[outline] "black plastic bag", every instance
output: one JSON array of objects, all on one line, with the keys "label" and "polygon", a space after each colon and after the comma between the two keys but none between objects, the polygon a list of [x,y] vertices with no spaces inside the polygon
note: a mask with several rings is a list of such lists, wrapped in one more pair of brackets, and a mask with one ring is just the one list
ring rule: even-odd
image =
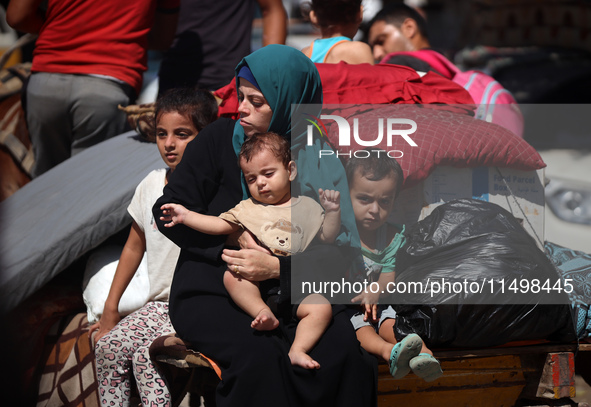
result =
[{"label": "black plastic bag", "polygon": [[[565,286],[555,268],[515,217],[498,205],[478,200],[460,199],[438,206],[431,215],[406,230],[407,241],[397,256],[397,283],[445,281],[452,283],[463,282],[465,288],[471,286],[482,290],[462,290],[458,292],[428,291],[413,295],[400,296],[396,310],[398,314],[394,331],[399,340],[412,332],[420,334],[429,346],[442,347],[483,347],[499,345],[513,341],[539,339],[571,341],[576,339],[568,297],[564,291]],[[532,288],[533,281],[540,281],[539,288],[548,280],[547,291]],[[508,288],[516,280],[515,292]]]}]

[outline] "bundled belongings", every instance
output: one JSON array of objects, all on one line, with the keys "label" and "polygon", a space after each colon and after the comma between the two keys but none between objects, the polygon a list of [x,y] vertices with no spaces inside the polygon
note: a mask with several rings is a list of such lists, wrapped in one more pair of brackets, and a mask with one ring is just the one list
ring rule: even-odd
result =
[{"label": "bundled belongings", "polygon": [[[322,83],[323,105],[346,104],[433,104],[466,105],[473,116],[475,107],[473,99],[468,92],[459,85],[435,73],[431,73],[421,76],[411,68],[395,65],[370,65],[364,64],[352,65],[343,62],[336,64],[316,64]],[[219,113],[220,117],[238,118],[238,101],[235,80],[215,91],[214,95],[219,99]]]},{"label": "bundled belongings", "polygon": [[[431,105],[402,103],[385,105],[344,105],[324,107],[321,118],[330,115],[342,117],[348,122],[353,134],[358,134],[363,146],[354,137],[348,145],[341,141],[339,124],[333,119],[324,119],[328,141],[343,159],[351,153],[369,146],[386,151],[399,162],[404,172],[404,188],[410,187],[425,179],[439,166],[452,166],[460,168],[489,167],[509,168],[524,171],[538,170],[546,166],[538,152],[524,140],[505,128],[501,126],[474,118],[468,109],[469,105]],[[407,132],[408,138],[397,135],[387,136],[390,131]],[[402,119],[408,123],[391,122],[392,118]],[[409,122],[414,122],[416,128],[411,128]],[[408,137],[413,141],[415,145],[409,144]],[[385,136],[380,137],[380,128]],[[386,123],[388,130],[382,130]]]},{"label": "bundled belongings", "polygon": [[571,282],[561,278],[553,265],[513,215],[496,204],[470,199],[460,199],[438,206],[431,215],[407,229],[407,244],[398,252],[396,284],[405,283],[407,287],[420,281],[426,288],[422,293],[393,294],[388,300],[400,304],[395,307],[398,314],[394,330],[398,339],[414,332],[418,334],[432,347],[488,347],[515,341],[541,339],[572,341],[576,339],[569,300],[566,293],[572,290]]},{"label": "bundled belongings", "polygon": [[[129,225],[130,219],[126,209],[138,184],[150,171],[162,167],[162,159],[153,144],[143,141],[133,132],[127,132],[91,147],[67,160],[31,182],[0,204],[0,222],[3,226],[3,232],[0,236],[0,256],[2,272],[0,276],[0,288],[5,294],[0,301],[0,312],[10,311],[83,255]],[[107,161],[118,165],[104,165]],[[39,202],[44,203],[40,210]],[[39,224],[45,225],[39,230]],[[76,210],[84,207],[84,211]]]}]

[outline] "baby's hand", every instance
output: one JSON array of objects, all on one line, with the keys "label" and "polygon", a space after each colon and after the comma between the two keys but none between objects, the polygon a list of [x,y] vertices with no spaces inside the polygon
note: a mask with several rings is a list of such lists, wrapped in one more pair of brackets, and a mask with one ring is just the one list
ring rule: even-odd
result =
[{"label": "baby's hand", "polygon": [[340,210],[340,192],[333,190],[325,190],[319,189],[318,191],[319,193],[320,203],[326,212],[332,211],[336,211],[335,212]]},{"label": "baby's hand", "polygon": [[160,217],[160,221],[161,220],[169,222],[164,225],[166,227],[172,227],[178,224],[184,223],[185,217],[189,211],[183,206],[179,204],[165,204],[160,207],[163,212],[163,216]]}]

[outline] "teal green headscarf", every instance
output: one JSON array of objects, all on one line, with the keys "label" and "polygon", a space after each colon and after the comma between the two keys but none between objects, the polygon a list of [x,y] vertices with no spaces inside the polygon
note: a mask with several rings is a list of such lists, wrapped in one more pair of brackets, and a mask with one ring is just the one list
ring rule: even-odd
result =
[{"label": "teal green headscarf", "polygon": [[[269,104],[273,114],[268,130],[283,135],[291,141],[292,151],[299,172],[292,186],[293,195],[301,194],[318,200],[318,188],[338,190],[341,194],[341,210],[342,224],[346,228],[337,239],[338,244],[349,244],[354,247],[360,247],[345,171],[340,161],[335,155],[319,157],[319,150],[333,150],[324,140],[317,139],[312,146],[306,146],[306,134],[291,134],[292,104],[295,118],[301,105],[311,104],[322,105],[322,87],[319,73],[312,61],[300,51],[288,46],[280,45],[267,45],[246,57],[236,66],[236,75],[245,64],[252,73],[261,91]],[[245,138],[243,127],[237,121],[234,128],[233,145],[237,155]],[[243,180],[243,197],[248,198],[247,188]],[[236,85],[238,89],[239,81],[236,77]]]}]

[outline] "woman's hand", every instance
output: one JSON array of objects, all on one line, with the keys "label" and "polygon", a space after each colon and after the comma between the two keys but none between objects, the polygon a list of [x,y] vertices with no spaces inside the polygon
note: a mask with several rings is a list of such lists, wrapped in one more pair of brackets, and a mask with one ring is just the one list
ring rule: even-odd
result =
[{"label": "woman's hand", "polygon": [[117,325],[121,318],[118,312],[110,312],[105,309],[99,321],[91,326],[90,325],[89,332],[89,337],[93,338],[92,337],[93,332],[96,331],[96,334],[94,338],[94,343],[95,343]]},{"label": "woman's hand", "polygon": [[238,250],[224,249],[221,259],[227,263],[228,269],[250,281],[264,281],[270,279],[279,279],[279,259],[269,253],[268,250],[262,251],[255,248],[249,248]]}]

